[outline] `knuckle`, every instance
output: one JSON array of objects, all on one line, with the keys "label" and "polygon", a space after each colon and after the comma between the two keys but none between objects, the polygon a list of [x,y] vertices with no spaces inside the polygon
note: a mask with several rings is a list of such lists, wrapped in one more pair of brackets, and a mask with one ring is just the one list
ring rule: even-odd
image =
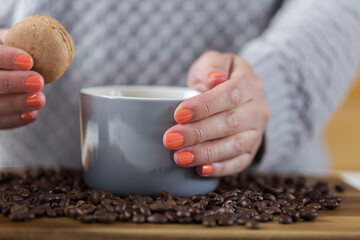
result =
[{"label": "knuckle", "polygon": [[1,77],[1,87],[3,91],[7,92],[11,91],[12,87],[12,82],[10,78],[10,74],[6,73],[3,73]]},{"label": "knuckle", "polygon": [[254,82],[254,86],[257,92],[264,92],[264,84],[262,80],[260,78],[256,77]]},{"label": "knuckle", "polygon": [[237,106],[241,104],[241,102],[242,98],[240,89],[236,86],[228,86],[226,90],[228,99],[232,106]]},{"label": "knuckle", "polygon": [[200,143],[204,141],[205,139],[204,133],[202,129],[198,126],[194,126],[193,131],[194,139],[196,143]]},{"label": "knuckle", "polygon": [[239,116],[238,115],[235,111],[229,111],[227,114],[225,121],[226,122],[226,126],[229,131],[229,132],[233,132],[237,130],[239,128],[240,124],[241,121]]},{"label": "knuckle", "polygon": [[240,155],[241,154],[246,151],[247,147],[246,141],[240,136],[236,136],[235,139],[234,143],[235,145],[234,147],[236,156]]},{"label": "knuckle", "polygon": [[205,116],[209,116],[211,113],[211,103],[205,99],[205,100],[202,101],[202,108],[205,112]]},{"label": "knuckle", "polygon": [[215,158],[216,158],[216,154],[213,148],[209,147],[208,146],[205,150],[205,162],[208,163],[214,162]]}]

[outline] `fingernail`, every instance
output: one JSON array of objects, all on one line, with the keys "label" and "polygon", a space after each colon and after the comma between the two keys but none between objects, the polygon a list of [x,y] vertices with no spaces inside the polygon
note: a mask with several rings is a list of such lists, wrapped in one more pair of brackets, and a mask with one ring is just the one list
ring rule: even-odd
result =
[{"label": "fingernail", "polygon": [[32,91],[40,91],[43,87],[44,83],[39,76],[30,76],[25,79],[24,84],[26,89]]},{"label": "fingernail", "polygon": [[183,138],[181,134],[176,132],[172,133],[170,133],[166,134],[165,140],[166,142],[166,147],[170,149],[172,149],[181,146],[183,142]]},{"label": "fingernail", "polygon": [[223,74],[219,72],[212,72],[208,75],[209,79],[209,87],[212,88],[228,80],[228,77]]},{"label": "fingernail", "polygon": [[31,69],[33,64],[32,59],[29,55],[28,55],[21,54],[17,55],[14,62],[17,67],[24,70],[29,70]]},{"label": "fingernail", "polygon": [[32,107],[40,107],[42,103],[41,102],[40,96],[36,93],[31,95],[30,95],[26,98],[26,102],[27,106]]},{"label": "fingernail", "polygon": [[175,120],[176,122],[182,124],[180,123],[184,123],[190,121],[192,118],[192,112],[188,109],[180,109],[182,110],[178,110],[175,114]]},{"label": "fingernail", "polygon": [[31,112],[25,112],[27,113],[23,113],[21,116],[22,119],[27,122],[31,122],[35,120],[35,119]]},{"label": "fingernail", "polygon": [[203,165],[199,167],[198,168],[198,172],[201,174],[208,174],[213,172],[213,165],[211,164],[205,164],[207,165]]},{"label": "fingernail", "polygon": [[179,152],[177,156],[179,165],[184,166],[182,165],[187,165],[193,162],[194,158],[194,156],[191,152],[187,151],[183,151],[185,152]]}]

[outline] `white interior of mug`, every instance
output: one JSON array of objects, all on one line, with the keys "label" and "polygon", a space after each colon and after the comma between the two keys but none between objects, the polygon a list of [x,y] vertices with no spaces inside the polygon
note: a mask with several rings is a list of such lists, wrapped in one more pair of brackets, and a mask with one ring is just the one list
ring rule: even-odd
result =
[{"label": "white interior of mug", "polygon": [[107,98],[122,98],[139,99],[143,99],[152,100],[150,99],[159,100],[180,100],[190,98],[199,94],[199,92],[188,88],[182,87],[176,87],[154,86],[98,86],[96,87],[92,87],[81,89],[80,93],[92,96],[95,96]]}]

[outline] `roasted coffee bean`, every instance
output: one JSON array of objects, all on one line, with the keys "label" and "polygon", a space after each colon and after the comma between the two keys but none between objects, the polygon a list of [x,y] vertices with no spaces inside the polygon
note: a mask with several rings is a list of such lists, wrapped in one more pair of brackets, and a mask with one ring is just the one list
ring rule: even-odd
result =
[{"label": "roasted coffee bean", "polygon": [[166,204],[162,202],[154,202],[154,203],[150,205],[150,210],[153,211],[158,212],[162,212],[168,210],[169,210],[173,207],[170,205]]},{"label": "roasted coffee bean", "polygon": [[251,201],[248,199],[242,199],[240,202],[240,206],[241,206],[245,208],[250,208],[252,205]]},{"label": "roasted coffee bean", "polygon": [[300,216],[303,220],[308,221],[313,221],[318,215],[319,214],[315,211],[316,212],[309,210],[305,210],[301,212]]},{"label": "roasted coffee bean", "polygon": [[300,218],[300,214],[297,210],[293,209],[291,209],[287,211],[286,214],[290,216],[292,218],[293,222],[295,222],[299,220]]},{"label": "roasted coffee bean", "polygon": [[49,217],[56,217],[57,216],[57,212],[54,210],[50,208],[46,210],[46,215]]},{"label": "roasted coffee bean", "polygon": [[28,207],[25,205],[16,205],[18,204],[14,205],[10,208],[10,214],[25,213],[29,211]]},{"label": "roasted coffee bean", "polygon": [[105,191],[99,190],[94,190],[94,189],[89,191],[89,200],[94,204],[100,204],[101,202],[105,197]]},{"label": "roasted coffee bean", "polygon": [[172,211],[166,211],[164,214],[164,215],[168,220],[170,222],[176,222],[178,218],[176,213]]},{"label": "roasted coffee bean", "polygon": [[254,219],[259,222],[265,222],[272,221],[273,219],[272,214],[268,213],[264,213],[266,212],[260,214],[255,216]]},{"label": "roasted coffee bean", "polygon": [[98,222],[103,223],[112,223],[116,221],[118,217],[118,214],[116,213],[108,213],[104,214],[95,214],[95,218]]},{"label": "roasted coffee bean", "polygon": [[205,196],[211,198],[211,199],[215,198],[218,194],[215,192],[209,192],[205,194]]},{"label": "roasted coffee bean", "polygon": [[252,229],[258,229],[260,228],[260,224],[255,220],[251,219],[247,221],[245,225],[247,227],[245,228]]},{"label": "roasted coffee bean", "polygon": [[267,200],[274,201],[276,201],[277,200],[275,196],[273,194],[267,193],[263,195],[263,198]]},{"label": "roasted coffee bean", "polygon": [[344,192],[347,188],[346,184],[342,184],[344,183],[335,185],[335,190],[338,192]]},{"label": "roasted coffee bean", "polygon": [[78,200],[80,201],[77,201],[75,206],[77,207],[77,208],[86,203],[86,202],[82,200]]},{"label": "roasted coffee bean", "polygon": [[215,227],[216,225],[216,219],[212,217],[204,217],[202,221],[202,225],[208,227]]},{"label": "roasted coffee bean", "polygon": [[184,217],[186,218],[178,218],[178,222],[182,224],[188,224],[193,222],[193,218],[189,217]]},{"label": "roasted coffee bean", "polygon": [[307,205],[306,206],[306,207],[310,207],[313,208],[318,209],[318,210],[322,208],[321,204],[319,203],[311,203]]},{"label": "roasted coffee bean", "polygon": [[187,198],[181,197],[176,200],[176,201],[178,205],[186,205],[190,204],[191,200]]},{"label": "roasted coffee bean", "polygon": [[294,195],[290,193],[288,193],[284,196],[285,200],[289,201],[294,200],[296,199]]},{"label": "roasted coffee bean", "polygon": [[151,215],[151,211],[149,206],[144,204],[141,204],[140,208],[139,209],[140,213],[141,213],[146,216],[147,216]]},{"label": "roasted coffee bean", "polygon": [[234,225],[235,221],[234,218],[225,215],[225,216],[220,217],[217,222],[219,224],[217,225],[224,226],[230,226]]},{"label": "roasted coffee bean", "polygon": [[281,213],[281,209],[279,207],[275,206],[270,206],[269,208],[273,210],[274,211],[273,214],[275,215],[279,215]]},{"label": "roasted coffee bean", "polygon": [[253,202],[262,201],[263,199],[263,197],[261,193],[257,192],[253,192],[249,194],[249,200]]},{"label": "roasted coffee bean", "polygon": [[245,225],[248,219],[248,218],[241,217],[237,219],[238,226],[239,225]]},{"label": "roasted coffee bean", "polygon": [[169,192],[165,191],[162,191],[162,193],[161,191],[159,195],[162,199],[163,198],[167,200],[168,199],[172,199],[172,197]]},{"label": "roasted coffee bean", "polygon": [[142,214],[134,214],[132,218],[132,222],[139,223],[144,223],[146,220],[145,216]]},{"label": "roasted coffee bean", "polygon": [[158,213],[154,213],[156,214],[153,214],[147,217],[147,221],[151,223],[165,223],[167,222],[167,218],[163,215]]},{"label": "roasted coffee bean", "polygon": [[27,189],[22,188],[18,188],[18,190],[17,188],[15,192],[16,194],[17,195],[18,195],[24,198],[27,198],[30,194],[29,190]]},{"label": "roasted coffee bean", "polygon": [[90,223],[94,221],[94,216],[92,215],[83,215],[79,216],[76,216],[76,220],[86,223]]},{"label": "roasted coffee bean", "polygon": [[334,209],[338,207],[338,201],[337,203],[336,199],[328,199],[330,200],[325,200],[325,202],[323,202],[322,206],[326,209],[330,210]]},{"label": "roasted coffee bean", "polygon": [[177,210],[176,214],[179,218],[183,218],[190,217],[191,215],[191,213],[187,210],[189,209],[183,208],[178,210]]},{"label": "roasted coffee bean", "polygon": [[198,194],[194,195],[191,199],[195,202],[197,202],[201,201],[204,196],[203,194]]},{"label": "roasted coffee bean", "polygon": [[278,222],[282,224],[291,224],[293,221],[291,217],[289,215],[283,214],[284,215],[280,215],[278,219]]}]

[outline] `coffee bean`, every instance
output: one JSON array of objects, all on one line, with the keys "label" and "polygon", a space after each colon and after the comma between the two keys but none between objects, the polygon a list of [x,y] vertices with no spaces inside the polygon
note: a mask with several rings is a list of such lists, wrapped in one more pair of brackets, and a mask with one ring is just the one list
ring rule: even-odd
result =
[{"label": "coffee bean", "polygon": [[97,204],[101,203],[101,202],[105,197],[105,192],[101,190],[94,190],[94,189],[89,191],[89,199],[93,204]]},{"label": "coffee bean", "polygon": [[248,199],[242,199],[240,202],[240,206],[241,206],[245,208],[250,208],[252,205],[251,201]]},{"label": "coffee bean", "polygon": [[280,215],[278,219],[278,222],[282,224],[291,224],[293,221],[291,217],[289,215],[283,214],[284,215]]},{"label": "coffee bean", "polygon": [[132,218],[132,222],[139,223],[144,223],[146,220],[145,216],[142,214],[134,214]]},{"label": "coffee bean", "polygon": [[260,228],[260,224],[256,221],[251,219],[247,221],[245,225],[247,227],[245,228],[252,229],[258,229]]},{"label": "coffee bean", "polygon": [[175,212],[171,211],[166,211],[164,214],[164,215],[168,220],[170,222],[176,222],[178,219],[177,214]]},{"label": "coffee bean", "polygon": [[294,209],[291,209],[287,211],[286,214],[288,215],[292,218],[293,222],[294,222],[298,221],[300,217],[300,213]]},{"label": "coffee bean", "polygon": [[212,217],[204,217],[202,221],[202,225],[208,227],[215,227],[216,225],[216,219]]},{"label": "coffee bean", "polygon": [[179,218],[178,221],[179,223],[184,224],[188,224],[193,222],[193,218],[189,217],[184,217],[186,218]]},{"label": "coffee bean", "polygon": [[172,197],[169,192],[165,191],[161,191],[163,192],[159,192],[161,193],[159,194],[161,198],[163,198],[167,200],[168,199],[172,199]]},{"label": "coffee bean", "polygon": [[57,212],[54,210],[50,208],[46,210],[46,215],[49,217],[56,217],[57,216]]},{"label": "coffee bean", "polygon": [[116,221],[118,217],[118,214],[116,213],[108,213],[104,214],[95,214],[95,218],[98,222],[103,223],[112,223]]},{"label": "coffee bean", "polygon": [[347,188],[346,184],[338,184],[336,185],[335,186],[335,190],[338,192],[344,192]]},{"label": "coffee bean", "polygon": [[248,219],[248,218],[240,217],[240,219],[239,217],[237,221],[238,225],[245,225]]},{"label": "coffee bean", "polygon": [[194,195],[191,199],[195,202],[197,202],[201,201],[204,196],[203,194],[198,194]]},{"label": "coffee bean", "polygon": [[76,216],[76,220],[86,223],[90,223],[94,221],[94,216],[92,215],[83,215],[79,216]]},{"label": "coffee bean", "polygon": [[337,203],[336,199],[328,199],[330,200],[326,200],[322,205],[325,209],[331,210],[337,208],[338,206],[338,201]]},{"label": "coffee bean", "polygon": [[172,206],[161,202],[154,202],[154,203],[150,205],[150,207],[151,211],[160,212],[167,211],[165,210],[169,210],[173,207]]},{"label": "coffee bean", "polygon": [[183,208],[181,209],[179,209],[176,213],[176,214],[179,218],[183,218],[190,217],[191,215],[191,213],[187,210],[189,209]]},{"label": "coffee bean", "polygon": [[147,221],[151,223],[165,223],[167,222],[167,218],[163,215],[158,213],[154,213],[156,214],[153,214],[147,217]]},{"label": "coffee bean", "polygon": [[270,206],[269,208],[273,210],[273,214],[275,215],[279,215],[281,213],[281,209],[279,207],[275,206]]},{"label": "coffee bean", "polygon": [[305,206],[308,207],[309,207],[317,209],[321,209],[322,207],[323,206],[319,203],[311,203]]},{"label": "coffee bean", "polygon": [[306,221],[313,221],[318,215],[319,214],[315,211],[305,210],[306,211],[302,211],[300,216],[301,216],[302,219]]},{"label": "coffee bean", "polygon": [[230,226],[234,225],[235,222],[234,219],[229,216],[225,216],[227,215],[220,217],[218,220],[218,225],[223,226]]}]

